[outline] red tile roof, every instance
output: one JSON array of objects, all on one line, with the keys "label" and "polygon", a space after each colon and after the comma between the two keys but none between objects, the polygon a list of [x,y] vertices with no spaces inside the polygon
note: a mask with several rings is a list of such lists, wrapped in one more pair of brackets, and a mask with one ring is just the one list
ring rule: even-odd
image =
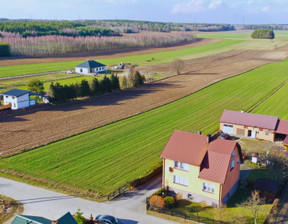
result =
[{"label": "red tile roof", "polygon": [[285,140],[284,138],[283,144],[288,145],[288,136],[286,136]]},{"label": "red tile roof", "polygon": [[208,151],[206,155],[202,164],[200,173],[199,174],[199,178],[219,183],[224,184],[225,182],[226,177],[228,169],[230,165],[231,153],[230,155],[226,154],[224,154],[212,151]]},{"label": "red tile roof", "polygon": [[227,171],[229,167],[231,155],[237,144],[241,153],[241,149],[238,143],[234,141],[219,139],[213,140],[207,143],[207,136],[199,135],[185,132],[181,131],[174,131],[168,142],[165,147],[161,155],[162,158],[168,159],[181,162],[186,163],[197,166],[201,166],[201,170],[199,174],[199,178],[216,182],[220,183],[224,183],[226,178]]},{"label": "red tile roof", "polygon": [[277,128],[275,132],[279,134],[284,134],[288,135],[288,121],[280,120],[278,124]]},{"label": "red tile roof", "polygon": [[247,125],[245,126],[264,128],[266,129],[275,130],[278,121],[278,117],[263,115],[246,113],[238,112],[234,111],[224,110],[220,120],[221,123],[226,123],[242,125]]},{"label": "red tile roof", "polygon": [[161,154],[161,157],[193,165],[200,166],[203,159],[207,150],[207,136],[199,135],[176,130],[173,133]]}]

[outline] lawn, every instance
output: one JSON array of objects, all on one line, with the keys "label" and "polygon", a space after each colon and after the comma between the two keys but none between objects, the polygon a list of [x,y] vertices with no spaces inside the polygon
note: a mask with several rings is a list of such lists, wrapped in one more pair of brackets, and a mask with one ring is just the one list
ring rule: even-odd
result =
[{"label": "lawn", "polygon": [[232,38],[235,39],[233,38],[241,39],[246,38],[244,39],[249,38],[247,39],[251,38],[251,33],[254,31],[252,31],[249,33],[245,32],[241,33],[228,33],[230,32],[225,33],[221,32],[219,33],[215,32],[204,34],[197,34],[196,36],[200,38],[230,38],[228,39]]},{"label": "lawn", "polygon": [[[175,58],[198,54],[205,55],[205,54],[210,55],[212,51],[232,46],[241,42],[241,40],[225,40],[207,45],[171,51],[140,55],[119,58],[115,58],[96,60],[100,62],[107,65],[117,64],[121,61],[127,63],[131,63],[140,65],[149,64],[158,64],[171,62]],[[4,66],[0,66],[0,77],[6,77],[20,75],[38,73],[63,70],[72,69],[77,65],[84,61],[72,61],[68,62],[51,63],[29,64],[24,65]]]},{"label": "lawn", "polygon": [[133,117],[75,136],[14,156],[0,159],[0,169],[4,170],[15,171],[46,180],[73,187],[81,191],[91,190],[89,191],[105,195],[125,184],[145,176],[150,173],[161,164],[160,154],[174,129],[202,131],[206,135],[219,128],[219,119],[224,109],[237,110],[243,109],[246,111],[267,96],[275,89],[288,79],[288,62],[284,61],[267,65],[241,75],[221,81],[189,96],[169,104]]},{"label": "lawn", "polygon": [[[200,217],[212,219],[225,222],[232,222],[236,220],[240,221],[236,223],[254,223],[253,215],[252,215],[250,207],[239,207],[235,205],[240,203],[246,199],[251,194],[247,190],[239,189],[232,197],[227,206],[227,208],[221,209],[203,205],[191,201],[181,200],[177,209],[188,214],[195,215]],[[259,215],[257,220],[260,224],[264,222],[272,207],[272,204],[266,204],[260,206],[260,210],[258,215]]]},{"label": "lawn", "polygon": [[284,87],[283,87],[273,95],[260,105],[252,111],[253,113],[266,115],[277,116],[281,119],[284,120],[288,120],[288,112],[287,114],[288,108],[288,83],[286,83]]}]

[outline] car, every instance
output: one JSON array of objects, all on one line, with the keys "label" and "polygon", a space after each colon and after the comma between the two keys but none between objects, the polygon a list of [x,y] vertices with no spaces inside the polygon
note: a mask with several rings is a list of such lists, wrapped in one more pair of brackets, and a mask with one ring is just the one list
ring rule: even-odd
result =
[{"label": "car", "polygon": [[118,222],[117,218],[114,217],[110,215],[98,215],[95,219],[96,221],[104,224],[118,224]]},{"label": "car", "polygon": [[228,134],[224,133],[223,132],[220,136],[220,139],[229,139],[230,136]]}]

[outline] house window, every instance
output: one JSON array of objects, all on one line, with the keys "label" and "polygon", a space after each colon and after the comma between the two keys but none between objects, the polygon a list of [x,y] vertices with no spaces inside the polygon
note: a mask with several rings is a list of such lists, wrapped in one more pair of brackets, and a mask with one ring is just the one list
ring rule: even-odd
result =
[{"label": "house window", "polygon": [[239,158],[237,158],[237,164],[239,164]]},{"label": "house window", "polygon": [[259,131],[263,131],[263,128],[259,128]]},{"label": "house window", "polygon": [[232,160],[230,165],[230,169],[231,171],[234,167],[234,160]]},{"label": "house window", "polygon": [[188,186],[188,179],[183,177],[174,175],[174,180],[173,181],[174,183],[183,185]]},{"label": "house window", "polygon": [[16,108],[16,103],[14,103],[14,108]]},{"label": "house window", "polygon": [[174,168],[180,169],[183,170],[188,171],[189,165],[188,164],[176,161],[174,163]]},{"label": "house window", "polygon": [[15,97],[12,97],[12,99],[15,99]]},{"label": "house window", "polygon": [[8,96],[5,97],[8,98]]},{"label": "house window", "polygon": [[268,131],[267,133],[266,131],[265,135],[269,135]]},{"label": "house window", "polygon": [[235,151],[234,149],[231,156],[233,157],[235,153]]},{"label": "house window", "polygon": [[214,193],[215,191],[215,185],[204,183],[203,182],[203,186],[202,190],[207,192]]},{"label": "house window", "polygon": [[83,72],[83,69],[80,69],[80,72]]}]

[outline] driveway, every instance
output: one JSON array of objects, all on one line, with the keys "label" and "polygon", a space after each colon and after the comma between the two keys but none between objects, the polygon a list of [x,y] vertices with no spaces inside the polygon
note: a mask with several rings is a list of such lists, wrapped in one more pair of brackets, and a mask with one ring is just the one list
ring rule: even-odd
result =
[{"label": "driveway", "polygon": [[176,223],[174,222],[162,219],[152,216],[146,215],[145,210],[145,198],[161,186],[161,178],[157,178],[137,191],[127,193],[125,196],[106,202],[101,203],[82,199],[48,190],[23,183],[0,177],[0,194],[13,198],[23,203],[25,209],[23,215],[29,215],[42,216],[53,220],[57,219],[67,212],[70,211],[73,215],[79,208],[83,214],[87,219],[92,213],[93,217],[99,214],[108,214],[119,218],[120,222],[124,224],[136,224],[141,223],[165,224]]}]

